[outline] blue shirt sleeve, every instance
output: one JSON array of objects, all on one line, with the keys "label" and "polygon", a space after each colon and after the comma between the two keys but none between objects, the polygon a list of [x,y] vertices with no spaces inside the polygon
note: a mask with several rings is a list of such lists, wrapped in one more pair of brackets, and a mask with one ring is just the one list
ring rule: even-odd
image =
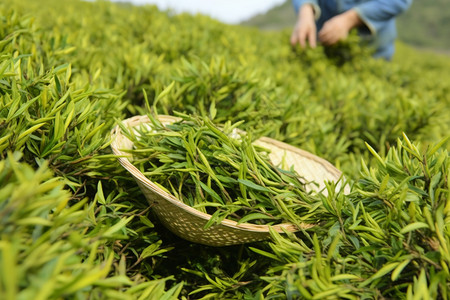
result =
[{"label": "blue shirt sleeve", "polygon": [[394,18],[408,9],[412,2],[412,0],[375,0],[371,1],[367,1],[357,5],[354,8],[363,22],[369,29],[374,36],[380,30],[386,23],[388,21]]},{"label": "blue shirt sleeve", "polygon": [[293,5],[296,13],[298,14],[299,11],[301,6],[305,4],[311,4],[313,7],[316,20],[319,19],[319,18],[321,14],[321,10],[317,0],[292,0]]}]

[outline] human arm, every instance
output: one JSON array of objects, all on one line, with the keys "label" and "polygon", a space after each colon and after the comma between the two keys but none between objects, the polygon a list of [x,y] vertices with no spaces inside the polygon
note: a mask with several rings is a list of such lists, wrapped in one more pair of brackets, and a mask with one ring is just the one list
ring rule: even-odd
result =
[{"label": "human arm", "polygon": [[306,43],[307,41],[312,48],[316,47],[316,37],[317,31],[316,27],[315,20],[320,14],[320,9],[316,1],[311,1],[293,0],[294,7],[297,13],[298,18],[291,36],[290,40],[292,45],[300,44],[302,48],[306,47]]}]

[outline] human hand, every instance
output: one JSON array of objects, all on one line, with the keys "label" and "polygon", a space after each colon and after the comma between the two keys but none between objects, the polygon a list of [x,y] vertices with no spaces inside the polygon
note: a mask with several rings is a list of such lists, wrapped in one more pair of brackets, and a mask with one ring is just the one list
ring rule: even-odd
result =
[{"label": "human hand", "polygon": [[317,30],[314,18],[314,11],[312,5],[306,4],[301,7],[299,14],[298,20],[292,33],[290,41],[292,46],[299,44],[302,48],[306,48],[306,41],[310,42],[309,43],[310,47],[315,48],[316,46],[316,34]]},{"label": "human hand", "polygon": [[362,22],[355,10],[350,10],[343,13],[332,18],[326,22],[324,24],[318,35],[319,39],[321,43],[327,46],[335,44],[339,41],[347,38],[350,30],[353,28],[362,24]]}]

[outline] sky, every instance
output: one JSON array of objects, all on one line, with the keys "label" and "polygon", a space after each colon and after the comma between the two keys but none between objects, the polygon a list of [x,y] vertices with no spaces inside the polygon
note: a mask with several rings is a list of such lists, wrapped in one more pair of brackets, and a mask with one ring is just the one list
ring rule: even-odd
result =
[{"label": "sky", "polygon": [[[186,12],[194,14],[199,13],[208,15],[222,22],[230,24],[236,24],[249,18],[257,14],[265,12],[275,6],[284,2],[286,0],[126,0],[137,5],[144,4],[156,4],[160,10],[172,9],[175,12]],[[113,1],[125,1],[123,0],[110,0]]]}]

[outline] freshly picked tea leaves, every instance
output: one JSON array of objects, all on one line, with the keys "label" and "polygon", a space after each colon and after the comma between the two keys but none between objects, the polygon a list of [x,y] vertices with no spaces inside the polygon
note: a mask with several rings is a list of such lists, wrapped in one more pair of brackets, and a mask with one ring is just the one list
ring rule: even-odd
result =
[{"label": "freshly picked tea leaves", "polygon": [[270,225],[286,222],[299,223],[299,216],[304,215],[313,207],[313,195],[305,192],[304,183],[294,169],[284,170],[272,163],[268,155],[270,150],[254,145],[251,135],[237,130],[238,123],[233,124],[229,122],[220,127],[207,117],[178,114],[180,120],[170,124],[163,124],[154,116],[150,116],[152,126],[141,126],[132,131],[124,128],[124,133],[134,144],[134,149],[130,150],[133,155],[133,163],[148,178],[188,205],[212,216],[206,227],[219,223],[226,218],[242,223],[246,222]]}]

